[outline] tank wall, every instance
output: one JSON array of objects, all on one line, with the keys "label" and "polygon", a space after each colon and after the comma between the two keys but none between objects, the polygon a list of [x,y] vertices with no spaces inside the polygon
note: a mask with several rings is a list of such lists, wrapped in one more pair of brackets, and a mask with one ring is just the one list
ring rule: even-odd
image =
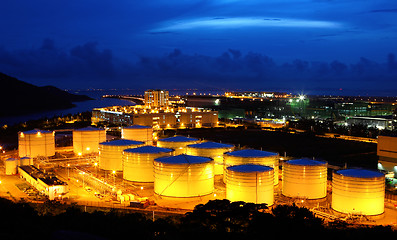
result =
[{"label": "tank wall", "polygon": [[73,131],[73,147],[74,153],[79,155],[82,154],[98,153],[99,151],[99,143],[101,142],[105,142],[106,140],[106,132],[105,130],[102,130],[98,131]]},{"label": "tank wall", "polygon": [[18,151],[19,157],[23,157],[27,156],[32,158],[36,157],[41,156],[47,157],[55,155],[55,139],[53,133],[42,133],[38,134],[18,134]]},{"label": "tank wall", "polygon": [[187,152],[187,145],[198,143],[198,141],[180,142],[173,142],[161,141],[157,141],[157,146],[159,147],[166,148],[170,148],[175,150],[174,153],[174,155],[186,154]]},{"label": "tank wall", "polygon": [[130,181],[141,182],[154,182],[154,176],[153,163],[154,159],[161,157],[167,156],[171,156],[173,152],[167,153],[129,153],[123,152],[123,179]]},{"label": "tank wall", "polygon": [[225,183],[226,174],[226,169],[228,166],[241,165],[248,164],[263,165],[271,167],[274,169],[274,185],[278,185],[279,181],[279,156],[261,157],[247,157],[233,156],[226,154],[224,154],[224,177],[223,179]]},{"label": "tank wall", "polygon": [[148,145],[152,145],[153,143],[153,129],[151,128],[141,128],[143,129],[137,128],[139,129],[131,128],[123,128],[122,130],[121,137],[124,139],[144,142]]},{"label": "tank wall", "polygon": [[209,149],[201,148],[187,147],[187,154],[190,155],[213,158],[214,162],[214,174],[217,175],[222,175],[224,170],[223,164],[224,160],[224,155],[222,155],[226,152],[234,151],[234,147],[228,148],[217,148]]},{"label": "tank wall", "polygon": [[155,178],[154,183],[154,192],[160,195],[174,197],[194,197],[206,195],[212,193],[214,190],[214,166],[213,161],[206,163],[187,165],[189,164],[165,164],[154,161],[154,174]]},{"label": "tank wall", "polygon": [[227,169],[226,172],[226,198],[231,201],[241,201],[255,203],[260,204],[265,203],[269,206],[274,205],[274,174],[273,170],[264,172],[260,172],[244,173],[232,171]]},{"label": "tank wall", "polygon": [[5,174],[8,175],[13,175],[17,173],[18,160],[16,158],[15,160],[11,160],[5,161]]},{"label": "tank wall", "polygon": [[142,145],[117,146],[116,146],[99,144],[99,168],[104,169],[102,170],[121,171],[123,170],[123,150],[130,148],[134,148],[142,146]]},{"label": "tank wall", "polygon": [[296,165],[285,163],[283,164],[282,181],[282,194],[289,197],[298,197],[310,199],[317,199],[326,197],[327,191],[327,165],[309,166]]},{"label": "tank wall", "polygon": [[351,214],[378,215],[384,212],[385,183],[385,177],[373,178],[362,178],[348,177],[335,173],[334,172],[332,183],[332,202],[331,204],[333,209],[339,212]]}]

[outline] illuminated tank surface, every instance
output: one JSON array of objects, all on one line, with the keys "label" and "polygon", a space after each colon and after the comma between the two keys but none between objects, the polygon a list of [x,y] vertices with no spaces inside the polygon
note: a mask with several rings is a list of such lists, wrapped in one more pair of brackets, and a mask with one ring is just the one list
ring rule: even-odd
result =
[{"label": "illuminated tank surface", "polygon": [[158,158],[154,160],[154,192],[159,195],[174,197],[194,197],[206,195],[212,193],[214,190],[214,162],[211,158],[188,155],[183,154],[181,155]]},{"label": "illuminated tank surface", "polygon": [[98,156],[99,164],[99,168],[104,170],[117,171],[123,171],[123,150],[136,147],[143,146],[145,142],[122,139],[118,139],[120,140],[115,140],[107,142],[101,142],[99,145],[99,158]]},{"label": "illuminated tank surface", "polygon": [[[277,185],[279,180],[279,155],[278,153],[259,150],[253,149],[243,149],[245,150],[240,150],[224,153],[224,171],[226,171],[226,168],[230,166],[239,165],[251,164],[260,165],[271,166],[274,170],[274,184]],[[225,173],[224,175],[224,183],[225,181]]]},{"label": "illuminated tank surface", "polygon": [[123,177],[125,180],[139,182],[154,182],[154,178],[153,163],[154,159],[166,156],[170,156],[174,151],[173,149],[163,148],[152,146],[142,146],[137,148],[125,149],[123,152]]},{"label": "illuminated tank surface", "polygon": [[336,211],[349,214],[378,215],[384,213],[385,183],[385,177],[383,173],[371,170],[363,169],[344,169],[333,173],[332,186],[332,208]]},{"label": "illuminated tank surface", "polygon": [[265,203],[269,206],[274,204],[274,176],[273,168],[267,166],[250,164],[245,165],[239,165],[231,166],[226,169],[226,177],[225,181],[226,187],[226,198],[231,201],[240,201],[256,203]]},{"label": "illuminated tank surface", "polygon": [[204,143],[192,144],[187,146],[187,154],[190,155],[206,157],[210,157],[210,158],[214,159],[214,167],[215,175],[222,175],[224,170],[223,164],[224,160],[223,153],[228,152],[235,150],[233,145],[214,142],[202,142]]},{"label": "illuminated tank surface", "polygon": [[282,184],[282,194],[289,197],[295,197],[311,199],[317,199],[326,197],[327,191],[327,163],[322,161],[318,161],[305,158],[300,159],[296,159],[287,161],[283,163]]}]

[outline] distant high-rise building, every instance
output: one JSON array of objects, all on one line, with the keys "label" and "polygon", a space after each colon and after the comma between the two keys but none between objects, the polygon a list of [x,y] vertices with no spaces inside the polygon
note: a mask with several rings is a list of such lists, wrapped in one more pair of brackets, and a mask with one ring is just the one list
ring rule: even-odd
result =
[{"label": "distant high-rise building", "polygon": [[168,105],[168,102],[169,92],[164,90],[148,90],[146,91],[145,92],[145,106],[148,107],[163,107]]}]

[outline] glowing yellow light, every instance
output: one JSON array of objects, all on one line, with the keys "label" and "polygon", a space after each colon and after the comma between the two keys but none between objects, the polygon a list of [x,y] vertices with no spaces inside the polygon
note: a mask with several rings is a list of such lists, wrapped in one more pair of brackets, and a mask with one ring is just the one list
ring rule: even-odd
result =
[{"label": "glowing yellow light", "polygon": [[80,152],[79,151],[78,156],[81,156],[83,154]]},{"label": "glowing yellow light", "polygon": [[141,187],[139,188],[142,190],[145,188]]},{"label": "glowing yellow light", "polygon": [[90,149],[90,147],[87,147],[86,150],[89,151]]}]

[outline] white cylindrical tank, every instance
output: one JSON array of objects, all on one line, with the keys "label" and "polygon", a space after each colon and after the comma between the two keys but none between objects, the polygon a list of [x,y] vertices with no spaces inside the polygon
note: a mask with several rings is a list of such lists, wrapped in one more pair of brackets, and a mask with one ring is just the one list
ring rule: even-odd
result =
[{"label": "white cylindrical tank", "polygon": [[145,142],[148,146],[153,144],[153,128],[149,126],[135,125],[131,125],[133,126],[123,127],[121,133],[121,137],[124,139],[139,141]]},{"label": "white cylindrical tank", "polygon": [[9,158],[5,160],[5,174],[8,175],[15,175],[17,172],[18,163],[18,159],[14,158]]},{"label": "white cylindrical tank", "polygon": [[20,157],[19,164],[20,166],[31,165],[33,165],[33,159],[29,157],[22,157],[21,159]]},{"label": "white cylindrical tank", "polygon": [[326,197],[327,191],[327,163],[322,161],[318,161],[305,158],[301,159],[296,159],[287,161],[283,163],[282,180],[282,194],[289,197],[297,197],[311,199],[317,199]]},{"label": "white cylindrical tank", "polygon": [[157,146],[160,147],[167,148],[171,148],[175,150],[174,155],[186,154],[186,146],[190,144],[195,144],[199,142],[199,140],[195,138],[193,138],[182,136],[176,136],[167,138],[161,139],[160,138],[157,142]]},{"label": "white cylindrical tank", "polygon": [[334,172],[332,176],[332,208],[336,211],[349,214],[378,215],[384,213],[385,183],[385,177],[383,173],[377,171],[362,169],[345,169]]},{"label": "white cylindrical tank", "polygon": [[204,143],[193,144],[187,145],[187,154],[190,155],[206,157],[210,157],[210,158],[214,159],[214,170],[215,175],[222,175],[224,170],[223,163],[223,157],[225,152],[229,152],[234,150],[234,146],[229,144],[225,144],[214,142],[202,142]]},{"label": "white cylindrical tank", "polygon": [[154,178],[153,165],[154,159],[161,157],[167,156],[171,156],[174,151],[173,149],[163,148],[152,146],[143,146],[138,148],[128,149],[124,150],[123,155],[123,177],[125,180],[139,182],[154,182]]},{"label": "white cylindrical tank", "polygon": [[139,141],[128,140],[122,139],[118,139],[120,140],[115,140],[107,142],[103,142],[99,143],[99,168],[104,170],[117,171],[123,171],[123,151],[126,149],[139,147],[144,145],[146,143]]},{"label": "white cylindrical tank", "polygon": [[164,157],[158,158],[154,160],[154,192],[159,195],[173,197],[194,197],[206,195],[212,193],[214,190],[214,161],[210,158],[182,154],[176,156]]},{"label": "white cylindrical tank", "polygon": [[267,166],[261,165],[247,164],[245,165],[240,165],[230,166],[226,168],[226,182],[225,180],[226,188],[226,198],[231,201],[241,201],[254,203],[259,204],[265,203],[269,206],[274,205],[274,172],[273,168]]},{"label": "white cylindrical tank", "polygon": [[53,131],[49,131],[43,130],[36,129],[28,131],[18,133],[18,147],[19,157],[23,157],[27,156],[33,158],[41,156],[46,157],[55,156],[55,139]]},{"label": "white cylindrical tank", "polygon": [[[231,152],[224,153],[224,167],[225,171],[228,166],[241,165],[249,164],[262,165],[268,166],[274,168],[274,185],[277,185],[279,181],[279,154],[277,153],[259,150],[251,149],[246,149],[242,150],[239,150]],[[224,175],[224,182],[225,180],[225,173]]]},{"label": "white cylindrical tank", "polygon": [[99,153],[99,143],[101,142],[105,142],[106,140],[106,130],[89,126],[89,127],[73,130],[73,149],[75,154],[80,155],[95,153]]}]

